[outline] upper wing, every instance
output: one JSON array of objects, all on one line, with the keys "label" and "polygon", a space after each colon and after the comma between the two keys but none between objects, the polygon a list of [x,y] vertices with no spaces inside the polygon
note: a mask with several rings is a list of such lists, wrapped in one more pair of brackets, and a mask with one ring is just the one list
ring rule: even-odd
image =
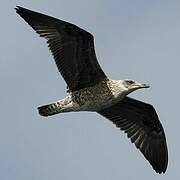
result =
[{"label": "upper wing", "polygon": [[73,91],[77,90],[94,85],[106,78],[106,76],[97,61],[94,46],[93,36],[88,32],[74,25],[64,21],[36,12],[17,6],[16,8],[16,12],[42,37],[46,38],[49,47],[54,57],[57,66],[59,70],[66,82],[70,90]]},{"label": "upper wing", "polygon": [[168,162],[168,153],[167,149],[166,140],[163,128],[159,120],[154,108],[150,105],[140,101],[130,98],[126,97],[124,100],[108,108],[102,110],[98,112],[98,113],[112,121],[119,128],[127,133],[128,138],[131,138],[131,142],[135,144],[138,149],[142,152],[145,157],[150,163],[157,173],[161,173],[166,171]]}]

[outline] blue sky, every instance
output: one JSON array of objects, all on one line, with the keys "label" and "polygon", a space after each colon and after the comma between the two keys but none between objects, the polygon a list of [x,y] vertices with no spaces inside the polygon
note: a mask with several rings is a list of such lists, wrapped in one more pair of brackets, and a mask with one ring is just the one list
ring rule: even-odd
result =
[{"label": "blue sky", "polygon": [[[176,0],[169,1],[165,0],[116,0],[112,1],[80,0],[53,0],[25,1],[7,0],[0,4],[1,38],[0,80],[1,84],[0,103],[1,114],[0,139],[0,180],[50,180],[72,180],[82,180],[137,179],[160,179],[167,180],[180,178],[180,161],[179,154],[180,150],[179,131],[180,124],[179,117],[179,97],[180,87],[179,80],[180,74],[179,70],[180,64],[180,20],[180,1]],[[97,56],[102,67],[108,76],[113,79],[123,79],[127,78],[150,84],[152,88],[136,91],[130,96],[152,104],[153,104],[157,111],[165,130],[169,151],[169,164],[166,174],[158,175],[135,147],[130,143],[125,134],[118,129],[109,121],[95,113],[84,112],[61,114],[47,118],[39,117],[36,107],[63,98],[65,94],[66,86],[64,81],[59,74],[45,41],[41,38],[17,15],[13,8],[17,5],[25,7],[57,17],[75,24],[91,32],[95,37],[95,43]]]}]

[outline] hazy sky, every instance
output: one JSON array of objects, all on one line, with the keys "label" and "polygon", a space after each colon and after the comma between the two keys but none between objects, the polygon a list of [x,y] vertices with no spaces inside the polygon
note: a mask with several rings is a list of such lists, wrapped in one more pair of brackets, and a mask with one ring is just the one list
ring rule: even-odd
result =
[{"label": "hazy sky", "polygon": [[[180,178],[180,160],[179,156],[180,148],[179,134],[180,122],[179,118],[180,66],[180,0],[174,0],[103,0],[33,0],[9,0],[1,2],[0,11],[0,19],[1,25],[0,32],[0,48],[1,52],[0,65],[0,108],[1,114],[0,123],[0,180],[7,180],[112,180],[121,179],[125,180],[134,179],[158,180],[160,179],[167,180],[171,179],[175,180]],[[37,35],[15,12],[14,7],[18,5],[48,14],[76,24],[94,34],[97,56],[102,67],[108,76],[113,79],[120,79],[129,78],[152,85],[150,89],[145,89],[134,92],[130,96],[155,105],[166,134],[169,151],[169,164],[166,174],[162,175],[156,174],[140,152],[130,143],[125,134],[118,129],[109,121],[95,113],[84,112],[61,114],[46,118],[39,116],[36,107],[63,98],[65,94],[66,86],[64,81],[59,74],[51,55],[44,40]]]}]

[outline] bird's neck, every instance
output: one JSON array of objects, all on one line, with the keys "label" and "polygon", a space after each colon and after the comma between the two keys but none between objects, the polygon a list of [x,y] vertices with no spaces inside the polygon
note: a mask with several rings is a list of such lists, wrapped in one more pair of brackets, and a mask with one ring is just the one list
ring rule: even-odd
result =
[{"label": "bird's neck", "polygon": [[115,99],[121,100],[122,99],[128,94],[129,94],[128,90],[127,89],[124,85],[122,81],[123,80],[109,80],[108,85]]}]

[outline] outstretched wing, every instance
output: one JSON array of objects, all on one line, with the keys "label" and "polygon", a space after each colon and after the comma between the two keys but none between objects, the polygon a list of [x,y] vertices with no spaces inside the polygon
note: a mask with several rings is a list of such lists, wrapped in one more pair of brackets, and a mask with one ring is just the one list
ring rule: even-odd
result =
[{"label": "outstretched wing", "polygon": [[69,23],[46,15],[39,13],[17,6],[15,9],[18,14],[42,37],[46,38],[49,47],[54,57],[58,69],[65,80],[67,84],[69,89],[72,91],[78,90],[86,87],[93,86],[102,80],[106,78],[106,76],[97,61],[95,52],[93,36],[88,32],[80,28],[75,25]]},{"label": "outstretched wing", "polygon": [[124,100],[108,108],[102,110],[98,112],[98,113],[112,121],[119,128],[127,133],[128,138],[131,138],[131,142],[135,144],[138,149],[142,152],[145,157],[150,163],[157,173],[161,173],[166,171],[168,162],[168,153],[167,149],[166,140],[163,128],[159,120],[154,108],[150,105],[140,101],[127,97]]}]

